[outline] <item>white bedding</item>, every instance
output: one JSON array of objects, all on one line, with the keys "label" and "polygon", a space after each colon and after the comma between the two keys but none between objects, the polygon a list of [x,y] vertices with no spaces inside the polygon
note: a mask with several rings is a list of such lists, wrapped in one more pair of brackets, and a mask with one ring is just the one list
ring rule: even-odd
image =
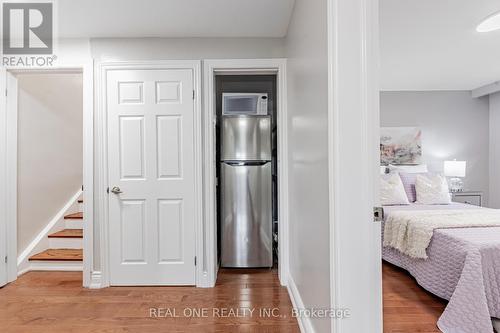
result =
[{"label": "white bedding", "polygon": [[435,229],[452,228],[500,226],[500,210],[490,209],[451,209],[433,210],[393,211],[386,216],[384,232],[384,246],[392,247],[413,258],[427,259],[427,255],[426,250],[432,238]]}]

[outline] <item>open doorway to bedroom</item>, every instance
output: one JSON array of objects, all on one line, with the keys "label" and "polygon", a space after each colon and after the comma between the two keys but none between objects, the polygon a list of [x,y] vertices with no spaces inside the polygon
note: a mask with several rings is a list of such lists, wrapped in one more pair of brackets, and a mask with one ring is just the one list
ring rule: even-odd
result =
[{"label": "open doorway to bedroom", "polygon": [[380,98],[380,198],[384,213],[382,225],[382,260],[384,307],[384,332],[491,332],[500,330],[499,285],[500,275],[496,263],[500,258],[500,221],[498,188],[499,168],[498,130],[500,126],[499,89],[500,70],[496,70],[500,52],[498,32],[480,33],[478,26],[484,18],[500,9],[496,1],[487,1],[477,4],[462,2],[457,3],[380,0],[381,87]]}]

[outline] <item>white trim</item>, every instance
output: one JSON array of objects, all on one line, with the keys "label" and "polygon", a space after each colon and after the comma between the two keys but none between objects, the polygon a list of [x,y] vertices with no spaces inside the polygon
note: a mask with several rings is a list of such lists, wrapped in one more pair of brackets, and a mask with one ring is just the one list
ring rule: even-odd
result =
[{"label": "white trim", "polygon": [[217,258],[216,200],[215,171],[215,136],[213,125],[215,120],[214,113],[215,108],[214,93],[214,77],[216,73],[225,74],[253,74],[272,73],[277,75],[278,105],[277,115],[278,123],[278,166],[279,234],[279,277],[282,285],[286,285],[288,280],[289,255],[288,216],[288,150],[286,92],[286,59],[218,59],[214,60],[204,60],[204,109],[203,118],[204,170],[204,204],[205,228],[203,232],[205,239],[199,239],[200,247],[204,247],[204,251],[199,253],[202,259],[198,274],[199,278],[198,287],[211,287],[215,285],[218,267]]},{"label": "white trim", "polygon": [[[83,225],[84,242],[83,275],[83,286],[87,287],[90,282],[90,277],[93,264],[93,219],[94,165],[93,119],[94,115],[93,90],[93,61],[74,65],[71,64],[48,68],[35,68],[31,69],[7,68],[6,76],[14,78],[13,73],[19,75],[41,73],[82,73],[83,87],[83,146],[83,184],[85,189],[83,207],[84,214]],[[0,155],[0,163],[6,165],[6,185],[7,200],[5,211],[7,217],[6,221],[13,221],[7,224],[9,244],[8,257],[17,259],[17,144],[17,98],[8,98],[13,95],[17,96],[17,82],[8,85],[8,90],[12,92],[7,98],[6,142],[7,151],[5,157]],[[17,279],[17,260],[9,260],[9,282]]]},{"label": "white trim", "polygon": [[17,275],[17,277],[19,277],[24,274],[30,271],[31,271],[31,267],[29,266],[26,267],[22,269],[18,270]]},{"label": "white trim", "polygon": [[[331,308],[349,308],[356,320],[332,320],[332,331],[345,333],[366,332],[382,333],[382,308],[380,224],[373,222],[372,207],[378,203],[376,198],[378,173],[379,112],[378,105],[379,86],[378,81],[378,0],[332,0],[328,5],[328,51],[329,91],[328,116],[330,235],[330,264]],[[354,249],[352,243],[358,244]]]},{"label": "white trim", "polygon": [[6,110],[6,126],[5,130],[6,136],[6,153],[4,161],[6,168],[6,179],[5,188],[6,192],[5,203],[7,245],[7,253],[8,261],[7,266],[8,278],[8,282],[14,281],[17,277],[17,165],[18,151],[17,147],[18,129],[18,111],[17,102],[18,87],[17,80],[13,74],[7,71],[6,73],[7,87]]},{"label": "white trim", "polygon": [[33,255],[35,251],[37,246],[42,240],[47,239],[47,237],[55,225],[63,220],[64,216],[71,207],[75,204],[82,193],[82,189],[79,189],[65,204],[61,210],[57,212],[54,216],[42,230],[30,243],[20,254],[17,259],[17,269],[22,270],[24,267],[29,266],[28,260],[30,255]]},{"label": "white trim", "polygon": [[83,180],[83,272],[83,287],[89,287],[93,268],[94,256],[94,162],[94,81],[93,62],[92,60],[82,65],[83,101]]},{"label": "white trim", "polygon": [[[305,309],[305,306],[299,292],[293,279],[290,277],[288,281],[287,290],[290,297],[292,303],[293,309]],[[312,324],[310,317],[304,316],[297,316],[296,318],[298,322],[301,333],[314,333],[315,331]]]},{"label": "white trim", "polygon": [[[115,70],[165,69],[182,68],[193,70],[193,86],[195,90],[194,112],[195,144],[195,196],[196,241],[198,247],[199,231],[203,228],[203,221],[201,217],[202,201],[203,198],[201,190],[202,186],[201,163],[201,137],[200,133],[201,125],[201,107],[200,98],[201,84],[200,80],[201,70],[200,61],[194,60],[167,60],[165,61],[129,61],[107,62],[99,64],[99,79],[97,83],[97,102],[96,123],[97,129],[95,146],[96,145],[97,170],[96,183],[96,196],[97,202],[96,217],[99,222],[99,231],[100,237],[99,241],[101,269],[100,274],[100,283],[96,284],[92,283],[92,288],[102,288],[110,286],[109,271],[109,223],[108,196],[106,191],[108,187],[107,135],[107,131],[106,80],[108,71]],[[197,246],[196,254],[199,250]]]},{"label": "white trim", "polygon": [[478,98],[489,95],[493,94],[500,91],[500,81],[496,81],[492,83],[482,86],[472,90],[471,93],[471,97],[474,98]]},{"label": "white trim", "polygon": [[102,285],[102,275],[100,271],[93,271],[92,274],[91,278],[91,282],[89,286],[90,289],[98,289],[103,288]]},{"label": "white trim", "polygon": [[[0,67],[0,145],[0,184],[6,184],[6,174],[4,157],[6,156],[6,133],[5,129],[6,127],[6,96],[2,92],[6,90],[6,70]],[[0,247],[1,245],[0,254],[0,258],[7,256],[8,252],[7,247],[7,217],[5,213],[6,211],[6,199],[7,195],[5,186],[0,187]],[[5,285],[8,281],[8,272],[7,263],[0,260],[0,286]]]}]

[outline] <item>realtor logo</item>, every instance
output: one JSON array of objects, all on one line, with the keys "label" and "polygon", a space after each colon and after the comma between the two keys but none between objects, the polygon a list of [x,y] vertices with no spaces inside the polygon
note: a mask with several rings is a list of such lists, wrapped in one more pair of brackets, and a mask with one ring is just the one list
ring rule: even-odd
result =
[{"label": "realtor logo", "polygon": [[53,52],[53,3],[49,2],[27,3],[5,2],[2,4],[3,34],[3,55],[52,54]]}]

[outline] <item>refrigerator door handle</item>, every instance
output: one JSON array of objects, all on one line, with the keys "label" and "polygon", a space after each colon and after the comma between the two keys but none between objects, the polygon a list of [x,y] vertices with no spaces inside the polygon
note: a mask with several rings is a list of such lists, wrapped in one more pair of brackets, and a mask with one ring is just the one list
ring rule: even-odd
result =
[{"label": "refrigerator door handle", "polygon": [[231,166],[261,166],[271,162],[272,161],[224,161],[222,162]]}]

